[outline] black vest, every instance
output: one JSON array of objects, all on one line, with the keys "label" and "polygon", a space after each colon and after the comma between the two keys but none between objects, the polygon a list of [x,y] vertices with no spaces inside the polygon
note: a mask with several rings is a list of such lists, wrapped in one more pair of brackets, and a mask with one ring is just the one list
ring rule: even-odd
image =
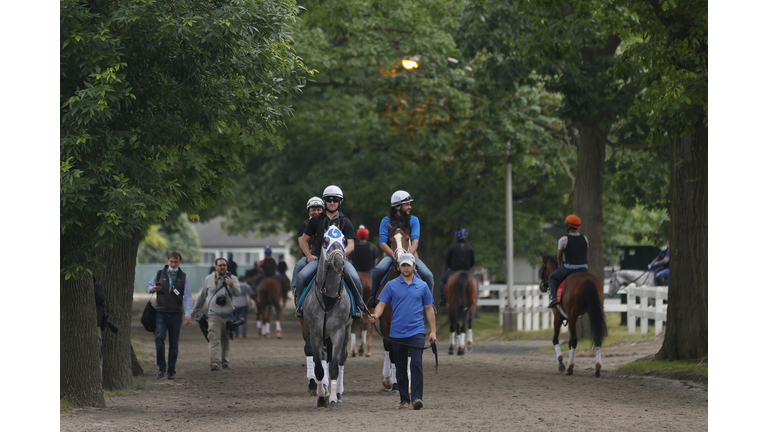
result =
[{"label": "black vest", "polygon": [[170,277],[167,271],[168,265],[163,269],[158,271],[156,279],[162,287],[161,291],[157,292],[157,299],[156,308],[157,312],[172,313],[184,312],[183,302],[183,298],[186,279],[186,274],[179,268],[176,274],[176,280],[172,287],[179,292],[179,295],[175,294],[172,289]]},{"label": "black vest", "polygon": [[588,247],[586,239],[583,235],[568,235],[568,242],[564,251],[564,264],[579,265],[588,264],[587,257],[587,251]]},{"label": "black vest", "polygon": [[322,249],[322,243],[324,236],[325,232],[329,229],[330,225],[335,225],[343,233],[346,225],[345,221],[346,217],[340,210],[338,213],[338,217],[332,221],[323,213],[324,219],[323,217],[322,232],[315,232],[312,240],[311,247],[311,253],[316,256],[319,256],[320,252]]}]

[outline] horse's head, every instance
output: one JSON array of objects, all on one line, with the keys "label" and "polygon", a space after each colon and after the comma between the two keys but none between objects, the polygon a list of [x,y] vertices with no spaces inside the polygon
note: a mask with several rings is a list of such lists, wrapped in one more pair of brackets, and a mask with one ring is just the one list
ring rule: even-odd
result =
[{"label": "horse's head", "polygon": [[613,271],[611,276],[608,295],[612,298],[614,297],[621,287],[620,283],[618,279],[618,271]]},{"label": "horse's head", "polygon": [[403,253],[410,252],[411,248],[410,235],[410,227],[399,223],[391,224],[388,223],[389,233],[388,243],[394,254],[395,261],[397,261]]},{"label": "horse's head", "polygon": [[549,277],[558,267],[557,261],[556,257],[552,256],[547,256],[542,253],[541,255],[543,263],[539,270],[540,279],[541,279],[539,288],[541,292],[545,292],[549,289],[548,282]]},{"label": "horse's head", "polygon": [[346,261],[346,257],[345,253],[347,240],[337,226],[331,225],[324,235],[320,260],[318,267],[318,278],[323,281],[324,293],[329,296],[336,297],[341,293],[340,288]]}]

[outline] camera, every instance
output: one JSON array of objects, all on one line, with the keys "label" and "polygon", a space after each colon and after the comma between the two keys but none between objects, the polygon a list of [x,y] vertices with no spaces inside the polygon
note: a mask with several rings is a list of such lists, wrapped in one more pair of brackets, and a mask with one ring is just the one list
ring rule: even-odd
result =
[{"label": "camera", "polygon": [[241,325],[242,325],[246,322],[244,318],[239,318],[241,319],[235,320],[237,321],[229,320],[226,322],[226,326],[227,330],[231,332]]},{"label": "camera", "polygon": [[102,325],[108,327],[113,333],[117,333],[119,330],[119,326],[112,322],[110,314],[105,313],[102,318]]},{"label": "camera", "polygon": [[[222,295],[217,296],[215,300],[215,303],[220,306],[225,306],[226,304],[226,295],[222,294]],[[231,272],[227,271],[226,276],[231,278],[232,277]],[[225,283],[225,289],[226,287],[226,281]]]}]

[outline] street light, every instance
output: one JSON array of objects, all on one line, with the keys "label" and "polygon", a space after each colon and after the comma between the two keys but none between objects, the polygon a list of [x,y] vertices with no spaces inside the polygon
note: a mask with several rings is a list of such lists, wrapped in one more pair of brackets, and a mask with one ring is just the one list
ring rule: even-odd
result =
[{"label": "street light", "polygon": [[403,67],[408,70],[415,69],[419,67],[418,61],[420,58],[419,54],[414,56],[408,57],[404,57],[401,61]]}]

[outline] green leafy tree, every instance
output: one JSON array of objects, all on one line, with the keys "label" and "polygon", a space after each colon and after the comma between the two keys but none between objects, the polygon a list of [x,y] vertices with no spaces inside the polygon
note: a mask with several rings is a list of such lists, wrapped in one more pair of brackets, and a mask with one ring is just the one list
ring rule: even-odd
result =
[{"label": "green leafy tree", "polygon": [[140,243],[138,251],[138,263],[144,264],[155,263],[165,263],[170,252],[175,251],[180,253],[183,259],[182,264],[188,264],[197,263],[201,261],[200,248],[200,241],[196,231],[185,215],[179,215],[173,223],[167,223],[150,227],[149,232],[156,232],[157,238],[152,244],[145,239]]},{"label": "green leafy tree", "polygon": [[642,23],[643,37],[639,42],[629,47],[623,55],[626,60],[639,63],[649,71],[652,81],[633,111],[647,119],[651,132],[649,140],[652,144],[667,147],[670,156],[671,174],[669,202],[671,259],[670,264],[670,286],[665,337],[663,345],[656,358],[661,360],[698,359],[708,355],[708,251],[708,8],[706,2],[653,0],[645,2],[633,1],[628,4]]},{"label": "green leafy tree", "polygon": [[[285,96],[299,91],[307,71],[293,50],[289,30],[298,10],[292,2],[254,1],[224,2],[195,1],[157,2],[149,0],[111,2],[64,0],[60,4],[61,58],[60,198],[61,202],[61,326],[68,329],[61,337],[61,396],[81,405],[104,405],[100,385],[92,287],[89,274],[94,272],[105,289],[110,310],[120,328],[130,328],[131,310],[136,255],[143,230],[166,219],[173,209],[194,214],[232,192],[234,175],[243,169],[248,152],[275,141],[273,133],[290,113]],[[128,331],[104,337],[104,388],[117,389],[131,387],[130,337]]]}]

